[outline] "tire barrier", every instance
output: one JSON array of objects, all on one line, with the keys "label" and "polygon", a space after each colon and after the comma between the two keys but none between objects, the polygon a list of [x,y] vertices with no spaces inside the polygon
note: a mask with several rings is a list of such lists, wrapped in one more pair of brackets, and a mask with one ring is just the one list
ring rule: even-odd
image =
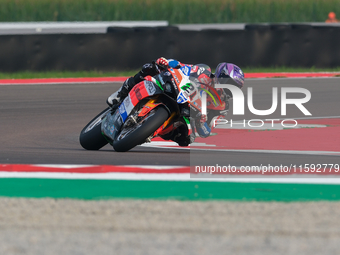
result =
[{"label": "tire barrier", "polygon": [[178,59],[184,63],[206,63],[213,67],[218,63],[225,61],[234,63],[240,66],[257,67],[283,66],[292,67],[314,67],[324,68],[340,66],[340,52],[339,48],[340,34],[340,27],[334,26],[316,26],[301,24],[271,24],[267,25],[247,24],[244,30],[234,30],[204,29],[200,31],[191,30],[181,30],[177,27],[168,26],[164,27],[147,27],[125,28],[109,27],[106,34],[52,34],[30,35],[0,35],[0,72],[12,72],[25,70],[32,71],[61,70],[77,71],[84,70],[96,70],[105,71],[139,69],[143,64],[161,56]]}]

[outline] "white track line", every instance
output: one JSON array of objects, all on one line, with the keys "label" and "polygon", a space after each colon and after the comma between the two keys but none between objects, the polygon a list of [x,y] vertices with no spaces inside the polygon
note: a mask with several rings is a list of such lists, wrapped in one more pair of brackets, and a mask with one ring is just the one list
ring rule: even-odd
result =
[{"label": "white track line", "polygon": [[[123,168],[135,168],[148,169],[159,170],[176,169],[183,168],[187,166],[178,166],[158,165],[114,165],[114,167],[118,168],[122,167]],[[46,168],[52,168],[69,169],[86,168],[101,167],[101,165],[77,165],[59,164],[35,164],[31,165],[34,166]]]},{"label": "white track line", "polygon": [[[166,147],[165,142],[159,142],[161,145],[157,144],[158,142],[151,142],[140,146],[145,147],[155,148],[172,149],[181,150],[206,151],[227,152],[255,153],[259,153],[280,154],[289,154],[310,155],[319,155],[336,156],[340,156],[340,152],[334,151],[307,151],[287,150],[252,150],[224,149],[215,149],[211,147],[213,146],[207,146],[207,148],[195,148],[195,143],[191,146],[187,147],[175,147],[167,146]],[[173,145],[172,142],[171,145]]]},{"label": "white track line", "polygon": [[221,178],[190,178],[190,173],[170,174],[166,173],[162,174],[161,173],[157,174],[119,173],[110,173],[90,174],[68,173],[25,172],[0,172],[0,178],[25,178],[30,179],[34,178],[41,179],[65,179],[96,180],[118,180],[151,181],[179,181],[202,182],[218,182],[261,183],[274,183],[289,184],[293,183],[300,184],[327,184],[340,185],[340,179],[333,176],[322,177],[322,178],[314,176],[308,178],[295,176],[287,177],[261,177],[263,178],[255,177],[243,177]]}]

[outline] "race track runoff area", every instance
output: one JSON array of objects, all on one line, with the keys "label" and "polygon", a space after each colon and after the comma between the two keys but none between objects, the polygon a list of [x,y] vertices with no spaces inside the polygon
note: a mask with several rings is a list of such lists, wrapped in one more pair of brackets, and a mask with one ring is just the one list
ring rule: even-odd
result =
[{"label": "race track runoff area", "polygon": [[[135,153],[142,152],[148,163],[141,164],[132,158],[124,164],[103,164],[96,160],[73,163],[56,157],[40,162],[36,160],[10,160],[15,151],[14,147],[7,151],[1,159],[0,166],[0,196],[34,198],[64,198],[93,200],[122,199],[224,200],[243,201],[301,201],[340,200],[340,116],[336,114],[340,106],[338,102],[328,100],[327,90],[322,90],[322,94],[318,95],[318,85],[312,93],[311,110],[321,111],[309,118],[297,117],[297,125],[293,128],[281,126],[281,120],[265,121],[261,127],[250,128],[226,125],[217,126],[209,138],[199,138],[188,148],[178,147],[175,143],[156,138],[152,142],[139,147]],[[78,79],[8,80],[0,81],[0,90],[7,92],[14,86],[38,88],[40,85],[45,91],[50,86],[80,86],[79,84],[104,84],[123,81],[123,78]],[[307,80],[325,84],[331,82],[329,94],[340,92],[340,87],[333,84],[339,84],[339,78],[335,78],[336,74],[317,74],[293,75],[296,86],[308,87]],[[163,158],[168,153],[176,153],[179,158],[190,157],[190,164],[154,164],[154,151],[161,153]],[[281,77],[278,79],[269,79],[276,87],[285,86],[285,80],[289,80],[289,74],[255,74],[249,77],[256,77],[258,82],[264,81],[271,77]],[[204,154],[221,155],[211,158],[209,173],[200,167]],[[281,156],[286,158],[276,162],[253,162],[249,156],[269,159]],[[230,164],[234,154],[243,155],[243,161]],[[63,100],[65,112],[68,104],[71,112],[73,101]],[[74,135],[72,142],[76,140],[78,130],[72,130],[67,136]],[[113,152],[105,155],[112,158],[121,157]],[[289,161],[290,156],[306,160]],[[75,155],[88,152],[75,149]],[[49,139],[48,134],[41,133],[43,139]],[[44,107],[44,101],[40,99],[39,107]],[[319,110],[324,103],[328,108]],[[10,118],[6,116],[7,122],[10,128]],[[10,109],[15,113],[16,109],[20,111],[19,107]],[[20,139],[24,139],[21,134],[17,134]],[[323,97],[323,101],[314,98]],[[26,150],[30,153],[29,145]],[[9,101],[15,99],[5,98]],[[218,169],[225,167],[223,171]],[[7,139],[4,144],[9,143]]]}]

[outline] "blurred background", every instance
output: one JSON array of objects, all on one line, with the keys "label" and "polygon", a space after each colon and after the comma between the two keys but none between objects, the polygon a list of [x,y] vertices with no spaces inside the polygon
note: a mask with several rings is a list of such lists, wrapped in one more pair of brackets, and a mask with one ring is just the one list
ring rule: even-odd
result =
[{"label": "blurred background", "polygon": [[177,0],[166,1],[150,0],[145,1],[135,0],[13,0],[0,0],[0,21],[6,22],[50,21],[121,21],[132,20],[136,21],[157,20],[166,20],[171,24],[190,23],[239,23],[278,22],[323,22],[327,19],[328,13],[332,11],[340,14],[340,8],[339,1],[335,0],[236,0],[189,0],[185,1]]},{"label": "blurred background", "polygon": [[333,71],[339,70],[340,60],[339,42],[340,38],[340,26],[335,15],[340,12],[339,2],[335,0],[238,0],[182,0],[162,1],[150,0],[144,1],[134,0],[0,0],[0,58],[4,60],[0,64],[0,73],[62,71],[81,72],[79,71],[111,72],[134,71],[139,69],[143,64],[161,56],[178,59],[185,63],[206,63],[213,66],[222,61],[233,62],[249,71],[258,68],[270,68],[275,71],[298,70],[328,70]]}]

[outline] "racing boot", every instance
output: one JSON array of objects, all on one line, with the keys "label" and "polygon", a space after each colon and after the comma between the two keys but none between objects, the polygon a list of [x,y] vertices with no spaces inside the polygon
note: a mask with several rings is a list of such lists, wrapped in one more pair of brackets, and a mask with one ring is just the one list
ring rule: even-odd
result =
[{"label": "racing boot", "polygon": [[[196,135],[195,137],[195,132],[192,132],[195,130],[192,122],[188,123],[185,122],[183,118],[182,120],[182,124],[177,127],[174,131],[173,133],[173,137],[170,139],[172,140],[178,144],[179,146],[184,147],[188,146],[193,142],[194,142]],[[189,127],[190,125],[190,129]]]},{"label": "racing boot", "polygon": [[116,109],[127,96],[128,94],[134,86],[135,84],[134,79],[135,78],[131,77],[124,82],[121,88],[110,96],[109,96],[107,100],[107,104],[112,108]]}]

